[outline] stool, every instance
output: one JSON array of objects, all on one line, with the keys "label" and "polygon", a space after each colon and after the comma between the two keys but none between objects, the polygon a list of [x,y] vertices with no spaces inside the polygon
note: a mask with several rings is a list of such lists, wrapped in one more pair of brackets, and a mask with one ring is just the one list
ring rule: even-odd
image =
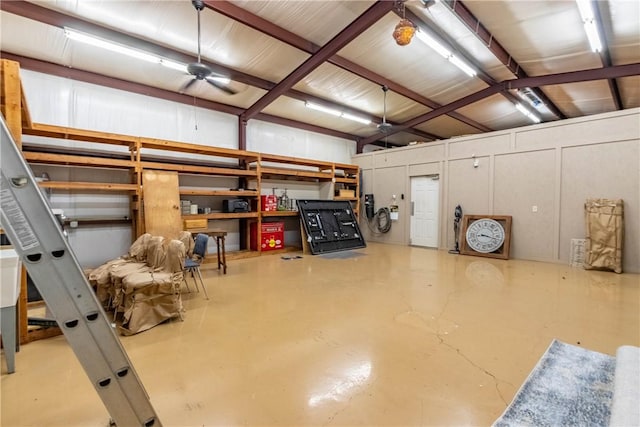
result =
[{"label": "stool", "polygon": [[219,229],[208,229],[204,230],[198,229],[190,230],[193,233],[202,233],[216,239],[217,255],[218,268],[219,270],[222,266],[223,274],[227,273],[226,255],[225,248],[225,240],[227,233],[227,231]]},{"label": "stool", "polygon": [[218,270],[222,266],[223,270],[223,274],[227,273],[226,255],[225,248],[225,242],[226,232],[222,231],[223,232],[218,232],[213,236],[216,240],[217,250],[217,254]]}]

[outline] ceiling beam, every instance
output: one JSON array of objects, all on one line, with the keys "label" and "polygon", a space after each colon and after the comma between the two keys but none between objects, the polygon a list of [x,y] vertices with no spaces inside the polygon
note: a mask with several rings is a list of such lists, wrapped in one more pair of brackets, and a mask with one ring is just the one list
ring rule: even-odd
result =
[{"label": "ceiling beam", "polygon": [[[356,109],[349,106],[337,104],[329,100],[313,95],[302,92],[291,88],[290,90],[286,92],[285,96],[305,102],[307,101],[333,109],[348,113],[353,115],[371,119],[373,123],[378,124],[382,123],[383,119],[382,118],[361,110]],[[426,139],[431,140],[442,139],[442,137],[434,134],[429,133],[416,129],[409,129],[408,132]],[[396,124],[394,123],[387,120],[387,123]]]},{"label": "ceiling beam", "polygon": [[[602,44],[602,49],[599,53],[601,61],[603,66],[608,67],[612,66],[612,62],[609,50],[609,44],[606,30],[605,29],[603,16],[605,13],[608,18],[609,23],[610,21],[609,6],[608,2],[602,2],[592,1],[592,9],[594,12],[596,23],[600,36]],[[609,79],[608,83],[614,105],[618,111],[624,108],[621,97],[618,85],[616,79]],[[602,10],[599,3],[603,3]]]},{"label": "ceiling beam", "polygon": [[251,106],[242,114],[241,119],[247,121],[252,118],[279,97],[341,49],[394,8],[394,2],[390,1],[379,0],[352,22],[336,36],[280,82],[270,91]]},{"label": "ceiling beam", "polygon": [[[220,0],[205,0],[205,6],[214,11],[289,45],[311,54],[316,53],[321,47],[291,32],[241,8],[228,1]],[[333,64],[347,71],[381,86],[386,86],[391,90],[413,101],[433,109],[441,106],[441,105],[417,93],[347,59],[334,54],[328,61]],[[449,116],[467,125],[484,132],[492,131],[493,129],[453,111]]]},{"label": "ceiling beam", "polygon": [[262,113],[258,113],[254,118],[254,119],[272,123],[290,127],[294,127],[300,129],[308,131],[350,140],[357,141],[360,137],[355,135],[339,131],[318,126],[311,124],[290,119],[286,119],[281,117]]},{"label": "ceiling beam", "polygon": [[[162,89],[94,73],[22,56],[16,55],[6,52],[2,52],[2,58],[12,60],[20,63],[21,68],[50,75],[61,77],[144,95],[192,106],[194,105],[194,97]],[[359,139],[359,136],[346,133],[289,119],[262,114],[255,118],[258,119],[291,127],[355,141]],[[231,114],[239,117],[245,109],[204,99],[197,98],[196,107]]]},{"label": "ceiling beam", "polygon": [[[443,2],[458,19],[466,25],[471,32],[475,34],[478,39],[482,41],[490,52],[517,78],[523,78],[528,77],[528,74],[494,36],[465,5],[461,0],[444,0]],[[537,97],[541,100],[552,113],[561,119],[565,119],[566,115],[549,99],[543,91],[538,88],[532,88]]]},{"label": "ceiling beam", "polygon": [[[179,51],[155,44],[145,40],[132,36],[71,16],[34,4],[22,1],[0,2],[0,9],[10,13],[60,28],[69,27],[129,46],[135,46],[145,51],[177,61],[187,63],[196,61],[196,57]],[[215,72],[222,75],[229,76],[232,80],[268,91],[275,87],[276,83],[254,76],[214,63],[204,61]],[[321,103],[327,107],[347,112],[354,115],[369,117],[375,122],[381,123],[383,118],[332,101],[324,99],[295,90],[291,89],[283,94],[294,99]],[[413,131],[425,139],[440,139],[440,136],[425,133],[418,130]]]},{"label": "ceiling beam", "polygon": [[505,86],[505,90],[512,89],[516,89],[528,87],[535,87],[573,83],[606,79],[610,79],[640,75],[640,63],[635,63],[599,68],[552,74],[521,79],[506,80],[500,84]]},{"label": "ceiling beam", "polygon": [[[194,105],[194,97],[150,86],[121,79],[110,77],[100,74],[73,68],[63,66],[58,64],[13,54],[2,51],[3,58],[19,62],[21,68],[37,72],[103,86],[180,103],[190,105]],[[240,115],[244,110],[238,107],[230,105],[198,98],[198,102],[197,106],[208,109],[234,115]]]},{"label": "ceiling beam", "polygon": [[[416,117],[390,129],[385,135],[389,135],[404,131],[408,128],[433,119],[454,110],[476,102],[495,94],[513,89],[519,89],[527,87],[535,87],[608,79],[640,75],[640,63],[636,63],[609,67],[561,73],[518,79],[506,80],[464,97],[442,107]],[[357,152],[362,152],[363,146],[377,140],[385,134],[379,132],[369,137],[359,140],[357,144]]]},{"label": "ceiling beam", "polygon": [[[60,28],[68,27],[127,46],[131,46],[156,55],[184,63],[196,62],[197,57],[186,53],[150,42],[141,38],[136,37],[75,17],[31,3],[23,1],[0,1],[0,10]],[[214,63],[203,61],[216,73],[226,76],[235,81],[265,90],[269,90],[274,87],[275,83]]]}]

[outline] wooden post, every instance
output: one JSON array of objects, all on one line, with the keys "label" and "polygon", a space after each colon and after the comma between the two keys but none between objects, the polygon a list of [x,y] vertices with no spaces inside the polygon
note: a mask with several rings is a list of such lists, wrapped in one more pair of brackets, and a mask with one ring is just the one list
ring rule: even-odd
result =
[{"label": "wooden post", "polygon": [[[0,62],[0,86],[1,102],[0,109],[9,130],[18,148],[22,147],[22,112],[21,103],[22,99],[20,78],[19,73],[19,63],[10,60],[2,59]],[[27,276],[25,268],[23,266],[21,274],[20,294],[18,302],[18,316],[19,344],[26,344],[29,340],[28,335],[27,312]]]},{"label": "wooden post", "polygon": [[19,72],[19,65],[17,62],[3,59],[0,65],[0,74],[1,78],[0,89],[2,102],[1,105],[1,111],[5,119],[7,126],[15,141],[18,147],[21,148],[22,140],[22,125],[21,88]]}]

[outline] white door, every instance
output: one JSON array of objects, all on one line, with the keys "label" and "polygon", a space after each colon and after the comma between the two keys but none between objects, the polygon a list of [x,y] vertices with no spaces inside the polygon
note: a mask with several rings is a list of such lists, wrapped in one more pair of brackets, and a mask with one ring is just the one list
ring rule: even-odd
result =
[{"label": "white door", "polygon": [[411,209],[410,232],[410,245],[431,247],[438,248],[438,223],[439,201],[439,176],[421,176],[411,178]]}]

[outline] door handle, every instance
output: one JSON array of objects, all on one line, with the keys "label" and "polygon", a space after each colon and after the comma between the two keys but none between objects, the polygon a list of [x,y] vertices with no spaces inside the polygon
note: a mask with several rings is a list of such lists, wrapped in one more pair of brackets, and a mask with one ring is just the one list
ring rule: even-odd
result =
[{"label": "door handle", "polygon": [[414,214],[414,211],[415,203],[413,200],[411,203],[411,216],[415,215]]}]

